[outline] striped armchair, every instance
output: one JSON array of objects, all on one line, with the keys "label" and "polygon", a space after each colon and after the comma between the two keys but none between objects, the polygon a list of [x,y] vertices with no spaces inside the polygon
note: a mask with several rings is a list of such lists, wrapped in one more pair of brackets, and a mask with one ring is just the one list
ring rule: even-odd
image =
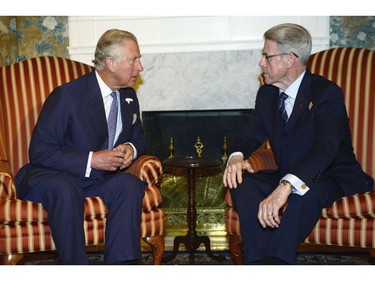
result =
[{"label": "striped armchair", "polygon": [[[365,171],[375,178],[375,123],[373,115],[375,111],[375,51],[358,48],[333,48],[316,53],[311,56],[307,66],[311,72],[322,75],[338,84],[343,90],[345,97],[345,101],[350,121],[354,150],[358,160]],[[313,230],[300,247],[302,249],[310,249],[309,245],[321,245],[316,249],[327,251],[338,251],[344,248],[369,252],[375,258],[375,191],[342,198],[337,201],[330,207],[323,209],[321,216]],[[237,213],[234,208],[228,190],[225,200],[227,206],[226,211],[226,228],[229,239],[229,246],[232,257],[236,264],[243,264],[241,231]],[[256,170],[277,168],[272,152],[268,147],[252,154],[248,160]]]},{"label": "striped armchair", "polygon": [[[21,167],[28,162],[28,147],[33,129],[46,96],[58,85],[67,82],[93,70],[91,66],[71,60],[52,56],[33,58],[8,66],[0,67],[0,254],[0,264],[15,264],[21,261],[23,255],[29,253],[51,251],[55,250],[55,245],[50,232],[47,215],[41,204],[18,199],[15,187],[14,176]],[[153,264],[160,264],[164,253],[164,237],[166,228],[165,211],[159,208],[162,199],[159,189],[156,185],[162,174],[161,162],[154,156],[142,156],[126,171],[136,175],[148,183],[143,203],[142,221],[140,227],[145,248],[153,250]],[[84,224],[87,248],[103,249],[104,237],[107,208],[99,197],[85,199]]]}]

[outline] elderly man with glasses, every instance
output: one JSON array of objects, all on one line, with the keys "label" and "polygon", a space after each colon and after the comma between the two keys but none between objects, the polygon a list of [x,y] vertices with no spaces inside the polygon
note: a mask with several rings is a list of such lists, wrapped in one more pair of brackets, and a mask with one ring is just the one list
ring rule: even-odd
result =
[{"label": "elderly man with glasses", "polygon": [[[232,199],[239,216],[244,246],[245,264],[295,264],[297,247],[309,234],[319,219],[322,209],[329,206],[340,197],[373,190],[373,179],[363,171],[354,154],[347,114],[343,98],[343,92],[336,84],[320,76],[313,74],[305,67],[311,53],[312,41],[309,32],[300,25],[287,23],[275,26],[265,32],[262,57],[259,63],[265,84],[261,86],[257,94],[254,113],[246,127],[228,149],[230,155],[223,177],[224,185],[229,187]],[[246,159],[267,140],[270,142],[278,168],[274,170],[262,170],[255,173]]]}]

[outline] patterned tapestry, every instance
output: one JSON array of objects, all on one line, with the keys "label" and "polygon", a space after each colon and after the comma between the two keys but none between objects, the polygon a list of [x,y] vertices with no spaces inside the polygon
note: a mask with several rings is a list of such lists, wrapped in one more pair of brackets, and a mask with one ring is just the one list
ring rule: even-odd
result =
[{"label": "patterned tapestry", "polygon": [[[68,16],[0,16],[0,65],[7,65],[31,57],[49,54],[65,57],[70,57],[67,48],[69,44],[68,39]],[[342,47],[347,46],[360,47],[375,50],[375,16],[330,16],[330,47]]]},{"label": "patterned tapestry", "polygon": [[69,44],[68,37],[68,17],[64,16],[0,16],[0,65],[6,65],[21,61],[27,58],[44,55],[55,55],[63,57],[67,57],[69,56],[67,48]]},{"label": "patterned tapestry", "polygon": [[375,50],[375,16],[331,16],[330,19],[330,48],[339,47],[357,47]]}]

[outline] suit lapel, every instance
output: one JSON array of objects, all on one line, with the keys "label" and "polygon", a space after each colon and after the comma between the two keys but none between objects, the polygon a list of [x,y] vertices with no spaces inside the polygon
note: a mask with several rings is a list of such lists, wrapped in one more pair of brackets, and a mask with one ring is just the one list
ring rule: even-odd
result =
[{"label": "suit lapel", "polygon": [[108,133],[107,124],[104,107],[103,100],[97,80],[94,71],[88,77],[87,82],[85,86],[85,92],[84,97],[86,100],[88,110],[93,126],[97,132],[101,141],[101,142],[105,143],[108,138]]},{"label": "suit lapel", "polygon": [[286,129],[287,129],[291,128],[296,121],[308,107],[310,102],[311,102],[311,93],[310,89],[311,79],[311,73],[307,71],[304,77],[298,90],[298,91],[295,103],[293,109],[292,113],[290,116],[286,125]]},{"label": "suit lapel", "polygon": [[279,134],[282,127],[281,126],[281,116],[278,108],[279,98],[279,91],[277,88],[277,92],[276,90],[272,100],[273,108],[271,112],[275,115],[271,117],[271,120],[273,120],[273,130],[277,133],[274,135],[278,136],[281,134]]},{"label": "suit lapel", "polygon": [[123,128],[125,128],[131,125],[132,120],[131,116],[132,114],[132,110],[130,110],[131,106],[132,106],[131,103],[133,103],[133,99],[129,96],[126,90],[120,92],[120,100],[121,108],[124,110],[121,110],[121,114],[122,118]]},{"label": "suit lapel", "polygon": [[133,120],[133,116],[132,116],[134,112],[133,108],[134,100],[130,94],[132,92],[125,88],[120,90],[120,103],[121,109],[122,127],[122,131],[119,136],[118,140],[126,140],[130,138],[129,133],[131,133],[130,129],[132,125]]}]

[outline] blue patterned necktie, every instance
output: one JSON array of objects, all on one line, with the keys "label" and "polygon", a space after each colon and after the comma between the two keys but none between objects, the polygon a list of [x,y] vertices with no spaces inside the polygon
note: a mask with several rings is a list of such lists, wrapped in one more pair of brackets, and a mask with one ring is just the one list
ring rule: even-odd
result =
[{"label": "blue patterned necktie", "polygon": [[279,109],[282,119],[284,125],[286,124],[288,119],[288,115],[285,108],[285,101],[288,97],[288,95],[283,92],[279,94],[279,106],[278,104]]},{"label": "blue patterned necktie", "polygon": [[115,138],[117,124],[118,106],[117,96],[116,92],[112,92],[111,95],[111,96],[113,99],[110,110],[108,120],[108,136],[109,134],[108,148],[110,151],[113,147]]}]

